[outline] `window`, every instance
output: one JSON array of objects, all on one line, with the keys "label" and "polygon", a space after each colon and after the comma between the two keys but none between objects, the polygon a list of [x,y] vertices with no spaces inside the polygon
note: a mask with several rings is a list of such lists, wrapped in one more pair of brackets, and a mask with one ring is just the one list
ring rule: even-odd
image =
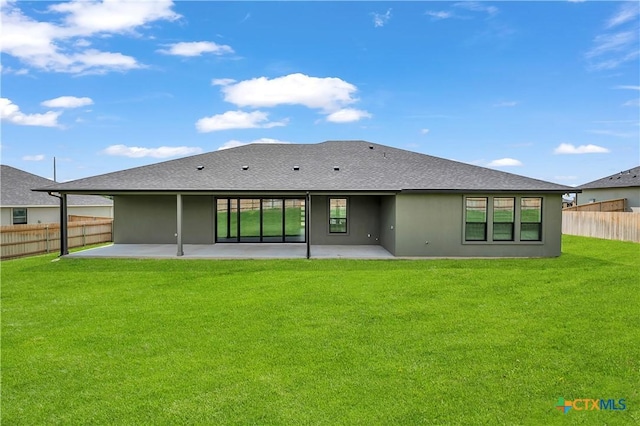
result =
[{"label": "window", "polygon": [[495,197],[493,200],[493,241],[514,241],[515,202],[515,198],[503,198]]},{"label": "window", "polygon": [[487,241],[487,198],[470,197],[466,199],[466,208],[465,241]]},{"label": "window", "polygon": [[523,243],[542,242],[542,211],[543,197],[513,197],[488,196],[484,197],[464,197],[465,210],[464,223],[464,241],[472,243],[476,242],[493,243]]},{"label": "window", "polygon": [[13,208],[12,211],[12,222],[14,225],[23,224],[27,224],[27,209],[25,208]]},{"label": "window", "polygon": [[521,220],[520,241],[542,241],[542,198],[523,197],[521,200]]},{"label": "window", "polygon": [[216,198],[216,243],[274,242],[306,242],[306,214],[304,198],[255,198],[251,199],[239,198]]},{"label": "window", "polygon": [[329,233],[347,233],[347,198],[329,198]]}]

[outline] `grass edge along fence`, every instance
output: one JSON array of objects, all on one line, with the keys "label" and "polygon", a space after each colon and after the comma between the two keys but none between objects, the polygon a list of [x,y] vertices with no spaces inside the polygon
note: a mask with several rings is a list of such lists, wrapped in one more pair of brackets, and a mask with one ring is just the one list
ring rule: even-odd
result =
[{"label": "grass edge along fence", "polygon": [[[48,224],[0,226],[1,260],[54,252],[60,249],[60,224],[56,223]],[[89,245],[103,243],[112,241],[113,229],[113,220],[109,218],[86,221],[68,221],[68,238],[69,248],[81,247]]]},{"label": "grass edge along fence", "polygon": [[563,234],[599,238],[612,240],[629,241],[640,243],[640,213],[618,212],[573,211],[563,211],[562,216],[562,230]]}]

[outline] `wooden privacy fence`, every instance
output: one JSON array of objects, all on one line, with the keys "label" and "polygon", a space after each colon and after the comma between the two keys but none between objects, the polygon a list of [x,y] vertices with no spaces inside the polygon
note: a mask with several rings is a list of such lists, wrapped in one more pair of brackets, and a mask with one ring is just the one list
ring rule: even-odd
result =
[{"label": "wooden privacy fence", "polygon": [[565,234],[592,237],[614,240],[640,242],[640,213],[618,212],[591,212],[569,211],[564,210],[562,216],[562,232]]},{"label": "wooden privacy fence", "polygon": [[[53,252],[60,250],[60,224],[38,224],[36,225],[16,225],[0,227],[0,235],[1,259],[7,259]],[[68,222],[68,242],[69,248],[79,247],[112,241],[113,219],[97,219],[92,221]]]},{"label": "wooden privacy fence", "polygon": [[625,207],[626,197],[621,199],[616,199],[604,201],[594,202],[586,204],[564,208],[563,211],[576,211],[599,212],[625,212]]}]

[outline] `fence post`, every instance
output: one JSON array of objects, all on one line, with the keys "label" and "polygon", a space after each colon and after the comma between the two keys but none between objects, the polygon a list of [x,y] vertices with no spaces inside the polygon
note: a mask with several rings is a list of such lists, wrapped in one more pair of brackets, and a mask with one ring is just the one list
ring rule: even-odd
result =
[{"label": "fence post", "polygon": [[82,227],[82,243],[83,247],[86,246],[86,225],[83,224]]},{"label": "fence post", "polygon": [[49,228],[48,224],[46,225],[45,226],[45,245],[46,253],[48,254],[50,250],[49,249]]}]

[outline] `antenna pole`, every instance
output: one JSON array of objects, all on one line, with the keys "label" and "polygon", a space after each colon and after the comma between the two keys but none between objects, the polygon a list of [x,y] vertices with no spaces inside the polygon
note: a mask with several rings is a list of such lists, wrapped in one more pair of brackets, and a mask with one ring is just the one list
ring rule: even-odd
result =
[{"label": "antenna pole", "polygon": [[53,178],[54,182],[57,182],[56,173],[56,159],[57,158],[53,157]]}]

